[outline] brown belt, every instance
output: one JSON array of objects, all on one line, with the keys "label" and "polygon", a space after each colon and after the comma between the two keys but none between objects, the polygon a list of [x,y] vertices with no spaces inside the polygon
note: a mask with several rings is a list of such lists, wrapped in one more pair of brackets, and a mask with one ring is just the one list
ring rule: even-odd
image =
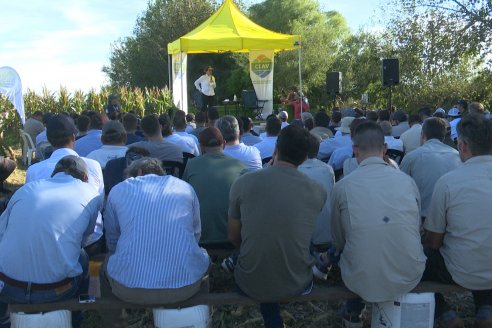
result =
[{"label": "brown belt", "polygon": [[[31,283],[30,286],[31,290],[45,290],[54,289],[67,285],[72,282],[72,278],[67,278],[63,280],[58,282],[45,284]],[[0,272],[0,280],[14,287],[26,289],[28,288],[29,284],[28,282],[19,281],[11,278]]]}]

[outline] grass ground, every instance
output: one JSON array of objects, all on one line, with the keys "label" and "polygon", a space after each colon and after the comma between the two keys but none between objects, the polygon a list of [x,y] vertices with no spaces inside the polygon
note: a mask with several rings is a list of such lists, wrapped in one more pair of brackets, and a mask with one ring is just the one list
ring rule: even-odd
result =
[{"label": "grass ground", "polygon": [[[336,315],[340,302],[310,302],[306,303],[292,303],[282,305],[282,315],[287,327],[294,328],[341,327],[341,321]],[[228,328],[232,327],[245,328],[263,327],[263,322],[258,306],[245,306],[225,305],[211,308],[212,328]],[[465,319],[466,327],[473,327],[474,313],[473,301],[470,293],[460,293],[447,296],[447,300],[458,313]],[[233,277],[220,269],[219,260],[213,264],[210,281],[212,292],[234,290],[234,284]],[[148,310],[138,310],[127,313],[129,328],[148,328],[153,327],[152,311]],[[13,149],[17,159],[17,168],[5,183],[5,187],[13,191],[17,189],[24,184],[26,167],[22,163],[20,159],[21,155],[19,149]],[[95,311],[86,312],[83,328],[91,328],[102,327],[99,313]],[[334,270],[327,282],[319,282],[320,284],[337,285],[342,285],[339,270]],[[370,327],[370,321],[365,323],[365,327]]]}]

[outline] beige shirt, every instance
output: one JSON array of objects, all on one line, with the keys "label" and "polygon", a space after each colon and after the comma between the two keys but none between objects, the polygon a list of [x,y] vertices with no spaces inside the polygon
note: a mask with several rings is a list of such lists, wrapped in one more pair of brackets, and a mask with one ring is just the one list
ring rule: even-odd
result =
[{"label": "beige shirt", "polygon": [[401,134],[400,139],[403,143],[404,150],[406,154],[414,150],[420,146],[420,140],[422,127],[421,124],[414,124],[410,129]]},{"label": "beige shirt", "polygon": [[477,156],[466,161],[462,167],[450,172],[439,179],[436,184],[428,216],[423,226],[426,230],[438,233],[444,233],[443,245],[440,250],[448,270],[456,283],[466,288],[473,290],[492,289],[492,222],[491,218],[492,208],[492,156]]},{"label": "beige shirt", "polygon": [[448,146],[436,139],[430,139],[421,146],[404,157],[400,166],[401,170],[413,178],[419,189],[421,200],[421,212],[423,217],[427,216],[435,184],[440,177],[450,171],[461,166],[462,164],[458,151]]},{"label": "beige shirt", "polygon": [[371,302],[391,301],[412,290],[419,282],[425,267],[426,258],[423,252],[419,231],[420,217],[420,199],[417,187],[411,178],[387,164],[382,158],[371,157],[361,162],[358,168],[335,185],[331,198],[332,214],[332,239],[337,251],[342,251],[339,264],[345,285],[365,300]]}]

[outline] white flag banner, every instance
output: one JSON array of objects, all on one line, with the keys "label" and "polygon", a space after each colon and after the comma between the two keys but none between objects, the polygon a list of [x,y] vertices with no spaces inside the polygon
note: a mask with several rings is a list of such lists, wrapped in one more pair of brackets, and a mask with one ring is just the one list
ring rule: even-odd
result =
[{"label": "white flag banner", "polygon": [[13,105],[19,114],[22,123],[24,126],[25,120],[24,106],[22,90],[22,86],[20,78],[18,74],[13,68],[6,66],[0,68],[0,93],[4,95]]},{"label": "white flag banner", "polygon": [[273,79],[274,57],[274,50],[253,50],[249,52],[250,68],[250,76],[258,99],[267,101],[264,106],[262,113],[262,117],[265,118],[273,112]]},{"label": "white flag banner", "polygon": [[187,53],[180,53],[178,54],[172,55],[172,66],[173,88],[172,87],[173,95],[173,101],[175,106],[187,113],[188,111],[187,83]]}]

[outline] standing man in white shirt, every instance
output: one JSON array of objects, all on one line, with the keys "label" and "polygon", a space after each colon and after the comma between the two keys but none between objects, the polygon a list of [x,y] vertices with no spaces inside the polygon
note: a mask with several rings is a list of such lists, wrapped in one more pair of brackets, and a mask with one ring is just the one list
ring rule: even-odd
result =
[{"label": "standing man in white shirt", "polygon": [[213,106],[215,93],[214,89],[216,88],[216,84],[215,77],[211,74],[213,74],[213,69],[211,66],[207,66],[204,70],[204,74],[197,79],[194,83],[196,89],[202,93],[203,103],[202,111],[206,111]]}]

